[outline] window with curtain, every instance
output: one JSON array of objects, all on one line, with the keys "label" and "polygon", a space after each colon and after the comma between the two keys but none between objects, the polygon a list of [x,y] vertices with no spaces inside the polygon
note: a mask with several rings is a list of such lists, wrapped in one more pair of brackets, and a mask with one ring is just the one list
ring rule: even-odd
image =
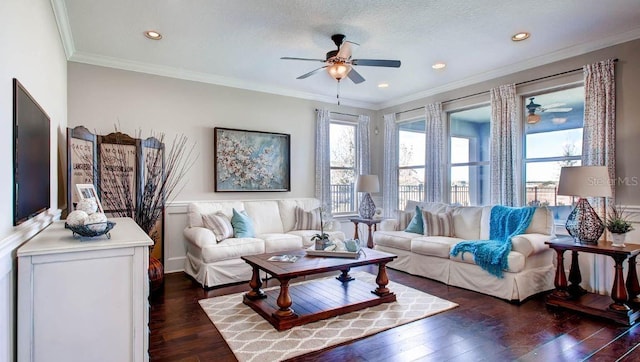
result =
[{"label": "window with curtain", "polygon": [[489,171],[490,163],[489,153],[491,106],[483,106],[449,113],[449,146],[450,150],[449,157],[450,178],[449,187],[449,200],[450,204],[467,206],[472,205],[486,205],[490,203]]},{"label": "window with curtain", "polygon": [[526,201],[528,205],[539,206],[539,205],[556,206],[571,205],[573,200],[567,196],[558,196],[556,191],[561,167],[568,166],[581,166],[584,113],[584,86],[532,95],[523,98],[524,119],[525,123],[524,131],[524,158],[526,190]]},{"label": "window with curtain", "polygon": [[399,123],[398,128],[398,208],[403,211],[407,201],[410,200],[420,201],[424,199],[425,171],[425,119],[421,119]]},{"label": "window with curtain", "polygon": [[354,185],[357,174],[357,125],[353,123],[336,121],[332,120],[330,124],[330,167],[331,211],[333,215],[348,214],[352,214],[357,213],[358,205]]}]

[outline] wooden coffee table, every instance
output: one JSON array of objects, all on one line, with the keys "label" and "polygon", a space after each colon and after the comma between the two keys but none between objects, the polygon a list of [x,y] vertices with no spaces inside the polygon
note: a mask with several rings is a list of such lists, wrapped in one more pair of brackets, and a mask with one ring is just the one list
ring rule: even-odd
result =
[{"label": "wooden coffee table", "polygon": [[[396,301],[396,295],[386,287],[389,281],[386,271],[386,264],[396,258],[395,255],[367,248],[357,259],[311,256],[306,255],[304,250],[245,256],[241,258],[253,267],[253,275],[249,284],[251,289],[243,298],[243,302],[257,312],[278,330],[285,330],[300,325],[385,303]],[[376,279],[377,287],[353,278],[349,274],[351,267],[378,264],[378,273]],[[330,278],[314,280],[290,286],[290,280],[297,278],[332,271],[341,271],[340,275],[334,279]],[[261,290],[262,282],[259,275],[261,269],[280,281],[280,288],[266,291]],[[300,256],[296,263],[267,261],[271,256],[284,254]]]}]

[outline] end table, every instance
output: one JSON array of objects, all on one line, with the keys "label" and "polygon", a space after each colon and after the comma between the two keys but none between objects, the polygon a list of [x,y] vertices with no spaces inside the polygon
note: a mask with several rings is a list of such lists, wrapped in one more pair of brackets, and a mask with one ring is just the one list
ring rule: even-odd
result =
[{"label": "end table", "polygon": [[372,229],[373,226],[373,231],[377,231],[377,224],[383,220],[379,219],[375,219],[355,218],[351,218],[350,221],[355,225],[354,239],[359,239],[358,228],[358,224],[361,223],[368,225],[368,233],[367,248],[373,248]]}]

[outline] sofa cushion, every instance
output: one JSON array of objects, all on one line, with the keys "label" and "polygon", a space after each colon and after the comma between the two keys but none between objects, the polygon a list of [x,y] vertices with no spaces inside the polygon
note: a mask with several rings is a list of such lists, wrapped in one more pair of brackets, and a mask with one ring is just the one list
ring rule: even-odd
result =
[{"label": "sofa cushion", "polygon": [[244,205],[242,201],[226,201],[216,202],[213,201],[209,202],[193,202],[188,205],[188,227],[204,227],[202,217],[201,215],[221,212],[230,218],[232,217],[232,211],[234,208],[238,210],[244,210]]},{"label": "sofa cushion", "polygon": [[218,242],[223,240],[234,236],[234,230],[228,217],[221,212],[217,212],[213,214],[204,214],[202,215],[204,227],[205,227],[213,232]]},{"label": "sofa cushion", "polygon": [[[289,234],[296,235],[302,239],[302,244],[304,248],[309,247],[315,243],[310,239],[316,234],[320,234],[320,230],[293,230],[287,233]],[[345,240],[345,234],[341,231],[328,231],[325,229],[325,233],[329,235],[330,240]]]},{"label": "sofa cushion", "polygon": [[[507,256],[508,264],[507,272],[517,273],[522,271],[525,267],[526,257],[520,253],[515,251],[511,251]],[[474,259],[474,255],[469,252],[464,252],[459,254],[456,256],[450,256],[450,259],[454,261],[459,262],[470,264],[476,264]],[[489,272],[483,271],[487,273],[487,276],[490,276]]]},{"label": "sofa cushion", "polygon": [[264,240],[255,238],[229,238],[217,243],[211,243],[202,247],[201,252],[202,258],[205,263],[209,263],[224,260],[240,258],[242,256],[260,254],[265,252]]},{"label": "sofa cushion", "polygon": [[409,251],[411,250],[411,240],[422,235],[403,231],[385,231],[377,230],[373,235],[373,241],[375,245],[379,245]]},{"label": "sofa cushion", "polygon": [[480,230],[484,207],[472,206],[466,206],[464,207],[457,207],[452,210],[452,214],[455,233],[455,236],[461,239],[470,240],[480,240]]},{"label": "sofa cushion", "polygon": [[452,247],[454,245],[461,241],[459,238],[442,236],[424,236],[412,239],[411,244],[411,251],[417,254],[440,257],[449,259],[449,254]]},{"label": "sofa cushion", "polygon": [[537,207],[536,210],[528,227],[525,231],[525,234],[530,234],[535,233],[552,235],[554,226],[554,221],[553,212],[547,207]]},{"label": "sofa cushion", "polygon": [[306,210],[311,210],[320,207],[320,200],[313,198],[301,198],[297,199],[283,199],[277,201],[284,232],[288,232],[294,229],[295,223],[295,208],[300,207]]},{"label": "sofa cushion", "polygon": [[415,207],[418,206],[420,210],[424,210],[435,213],[440,213],[445,212],[451,209],[451,206],[443,203],[437,202],[420,202],[411,200],[407,200],[405,207],[405,211],[411,211],[415,210]]},{"label": "sofa cushion", "polygon": [[237,238],[251,238],[255,236],[255,232],[252,219],[249,217],[245,211],[238,212],[236,209],[233,209],[233,215],[231,219],[231,223],[233,227],[234,231],[234,236]]},{"label": "sofa cushion", "polygon": [[249,216],[253,222],[254,228],[256,234],[273,233],[283,233],[284,230],[280,214],[278,202],[274,200],[261,200],[257,201],[245,201],[244,206],[248,216]]},{"label": "sofa cushion", "polygon": [[296,222],[293,230],[316,230],[321,228],[321,210],[319,207],[309,211],[305,211],[302,207],[297,206],[294,211],[295,215]]},{"label": "sofa cushion", "polygon": [[266,253],[275,252],[297,250],[301,249],[303,245],[301,237],[293,234],[270,233],[256,235],[258,236],[255,237],[264,240],[265,250]]},{"label": "sofa cushion", "polygon": [[429,236],[441,236],[454,237],[455,233],[452,215],[451,212],[439,213],[432,213],[428,211],[423,210],[421,214],[422,214],[423,229],[424,229],[423,234]]}]

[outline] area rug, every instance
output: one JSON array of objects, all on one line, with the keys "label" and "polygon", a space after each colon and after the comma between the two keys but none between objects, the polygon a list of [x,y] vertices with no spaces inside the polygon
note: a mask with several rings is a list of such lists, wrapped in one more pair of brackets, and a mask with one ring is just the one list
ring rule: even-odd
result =
[{"label": "area rug", "polygon": [[[250,308],[242,303],[242,293],[216,297],[200,300],[200,305],[219,331],[239,361],[256,362],[279,361],[361,338],[448,310],[454,308],[457,304],[402,285],[391,281],[387,287],[397,295],[397,301],[393,303],[386,303],[373,307],[300,326],[284,331],[279,332],[268,322]],[[375,286],[375,276],[365,272],[352,272],[351,276]]]}]

